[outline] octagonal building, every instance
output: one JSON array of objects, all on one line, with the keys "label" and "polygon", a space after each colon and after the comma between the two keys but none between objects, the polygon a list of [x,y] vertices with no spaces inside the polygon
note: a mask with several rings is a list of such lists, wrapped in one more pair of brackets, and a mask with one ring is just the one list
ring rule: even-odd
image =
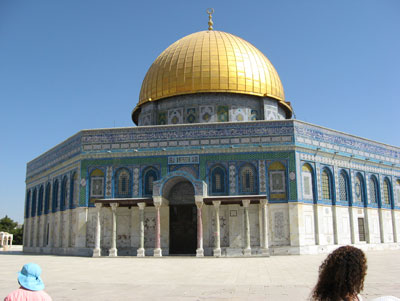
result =
[{"label": "octagonal building", "polygon": [[286,101],[282,84],[275,68],[262,52],[246,41],[232,34],[212,30],[211,25],[209,30],[191,34],[175,42],[159,55],[149,69],[143,81],[137,104],[130,115],[137,127],[85,130],[79,132],[27,164],[24,239],[24,252],[89,256],[163,256],[172,255],[215,256],[268,256],[276,254],[310,254],[330,251],[338,246],[351,244],[364,249],[400,248],[400,148],[395,147],[292,119],[293,111],[290,102]]}]

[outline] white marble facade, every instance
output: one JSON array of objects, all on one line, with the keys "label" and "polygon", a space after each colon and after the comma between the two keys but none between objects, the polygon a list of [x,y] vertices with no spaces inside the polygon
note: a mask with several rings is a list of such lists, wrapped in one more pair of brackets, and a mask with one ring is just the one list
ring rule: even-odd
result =
[{"label": "white marble facade", "polygon": [[[327,252],[340,245],[352,244],[364,249],[399,248],[396,242],[400,241],[400,212],[396,211],[368,208],[356,208],[295,203],[291,204],[267,204],[268,236],[268,245],[270,254],[311,254],[321,252]],[[40,217],[43,222],[38,222],[38,216],[27,220],[28,227],[38,227],[36,231],[27,231],[37,236],[24,246],[24,250],[30,252],[91,256],[95,245],[96,217],[96,208],[77,208],[58,213],[52,213]],[[239,204],[221,205],[219,213],[221,256],[242,256],[245,245],[245,232],[244,207]],[[119,256],[136,256],[140,244],[139,215],[139,206],[119,207],[116,211],[116,245]],[[215,245],[215,209],[213,205],[202,205],[204,256],[212,256]],[[249,209],[250,237],[251,255],[261,255],[262,221],[259,204],[250,204]],[[155,207],[144,208],[144,244],[146,256],[153,256],[155,244]],[[112,243],[112,216],[110,207],[102,207],[100,212],[101,230],[101,240],[100,244],[103,256],[108,256]],[[164,256],[169,254],[169,206],[163,204],[160,209],[161,235],[161,249]],[[358,218],[364,219],[366,226],[364,240],[360,241]]]}]

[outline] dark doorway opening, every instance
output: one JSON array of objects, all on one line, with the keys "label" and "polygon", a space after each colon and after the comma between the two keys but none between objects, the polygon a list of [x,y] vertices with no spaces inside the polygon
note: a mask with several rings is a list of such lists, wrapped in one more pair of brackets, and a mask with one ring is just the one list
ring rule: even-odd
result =
[{"label": "dark doorway opening", "polygon": [[365,229],[364,218],[358,218],[358,222],[359,236],[359,241],[366,241],[365,236]]},{"label": "dark doorway opening", "polygon": [[169,234],[170,243],[169,252],[172,255],[193,255],[196,253],[197,241],[197,209],[194,200],[194,187],[189,181],[184,180],[175,183],[169,192],[168,197],[170,209]]},{"label": "dark doorway opening", "polygon": [[172,255],[193,255],[196,253],[197,241],[197,209],[195,205],[171,205],[170,208],[170,246],[169,253]]}]

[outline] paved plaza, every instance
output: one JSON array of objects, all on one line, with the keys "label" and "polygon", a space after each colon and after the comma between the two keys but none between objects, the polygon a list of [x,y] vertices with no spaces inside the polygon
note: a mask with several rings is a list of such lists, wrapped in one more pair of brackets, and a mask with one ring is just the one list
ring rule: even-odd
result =
[{"label": "paved plaza", "polygon": [[[46,291],[56,300],[307,300],[311,290],[317,279],[318,267],[326,255],[276,256],[268,258],[210,258],[180,257],[144,258],[126,257],[110,258],[106,257],[98,258],[72,257],[36,255],[25,255],[19,251],[0,253],[0,299],[4,298],[10,291],[17,288],[17,273],[24,263],[36,262],[43,268],[43,278],[46,285]],[[367,301],[382,295],[392,295],[400,297],[400,251],[375,251],[367,252],[368,262],[368,269],[363,296]]]}]

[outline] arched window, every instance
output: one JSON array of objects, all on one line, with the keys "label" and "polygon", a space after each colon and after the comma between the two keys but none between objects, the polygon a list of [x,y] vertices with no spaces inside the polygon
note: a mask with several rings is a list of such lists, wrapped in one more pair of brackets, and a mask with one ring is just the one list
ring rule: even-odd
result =
[{"label": "arched window", "polygon": [[354,184],[355,194],[354,192],[355,197],[354,201],[357,203],[364,203],[365,201],[365,194],[364,181],[363,176],[359,173],[358,172],[355,178],[355,186]]},{"label": "arched window", "polygon": [[286,173],[286,169],[284,165],[280,162],[275,162],[270,165],[268,170],[269,178],[269,186],[270,198],[273,199],[286,199],[286,179],[285,175]]},{"label": "arched window", "polygon": [[43,198],[44,190],[43,185],[41,185],[39,190],[38,205],[38,215],[41,215],[43,210]]},{"label": "arched window", "polygon": [[116,196],[119,197],[127,197],[131,196],[131,187],[130,174],[129,170],[125,168],[120,168],[122,169],[117,170],[115,177],[115,182]]},{"label": "arched window", "polygon": [[396,206],[400,206],[400,180],[398,180],[395,182],[395,186],[396,200]]},{"label": "arched window", "polygon": [[332,200],[332,188],[331,175],[330,171],[326,168],[322,171],[321,179],[322,181],[322,198],[325,200]]},{"label": "arched window", "polygon": [[153,168],[149,168],[144,171],[143,184],[143,192],[144,196],[151,196],[153,193],[153,183],[158,180],[158,175],[157,171]]},{"label": "arched window", "polygon": [[49,213],[50,197],[51,188],[51,184],[49,183],[46,185],[45,200],[44,213],[47,214]]},{"label": "arched window", "polygon": [[256,182],[255,169],[252,165],[248,164],[247,164],[240,168],[239,176],[240,188],[240,192],[244,194],[255,194],[257,191]]},{"label": "arched window", "polygon": [[226,169],[221,166],[217,166],[211,169],[211,177],[210,181],[211,193],[214,194],[226,194]]},{"label": "arched window", "polygon": [[391,194],[390,183],[388,178],[386,178],[384,179],[383,188],[383,202],[384,204],[389,205],[391,202]]},{"label": "arched window", "polygon": [[349,201],[349,184],[348,177],[347,173],[343,170],[342,170],[339,175],[339,197],[340,201],[347,202]]},{"label": "arched window", "polygon": [[90,196],[99,198],[104,196],[104,173],[103,171],[99,169],[96,169],[92,171],[90,175],[90,180],[91,178],[90,185],[91,189],[90,190]]},{"label": "arched window", "polygon": [[58,191],[59,187],[58,180],[55,180],[53,184],[53,188],[52,205],[52,212],[56,212],[58,208]]},{"label": "arched window", "polygon": [[375,176],[371,176],[369,180],[369,199],[370,203],[378,203],[378,187],[377,180]]},{"label": "arched window", "polygon": [[60,210],[64,210],[66,208],[67,194],[67,184],[68,180],[66,176],[65,175],[62,181],[61,190],[60,208]]},{"label": "arched window", "polygon": [[25,213],[25,217],[28,218],[29,218],[30,201],[31,199],[31,192],[29,189],[27,192],[26,200]]},{"label": "arched window", "polygon": [[71,177],[70,186],[70,195],[69,206],[71,209],[74,208],[74,204],[76,203],[77,197],[77,191],[78,185],[77,181],[78,181],[77,173],[75,172],[74,172]]},{"label": "arched window", "polygon": [[36,209],[37,193],[37,189],[35,188],[33,192],[32,199],[31,215],[31,217],[34,217],[36,214]]},{"label": "arched window", "polygon": [[314,199],[313,184],[313,171],[311,165],[307,163],[302,166],[302,174],[303,194],[303,198],[307,200],[312,200]]}]

